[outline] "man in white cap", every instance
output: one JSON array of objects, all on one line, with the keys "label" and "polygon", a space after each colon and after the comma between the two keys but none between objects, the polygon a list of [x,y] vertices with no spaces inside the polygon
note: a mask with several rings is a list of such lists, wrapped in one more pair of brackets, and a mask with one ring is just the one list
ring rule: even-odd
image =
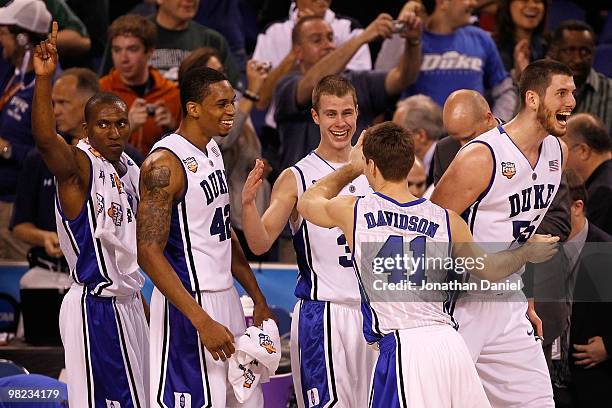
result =
[{"label": "man in white cap", "polygon": [[15,68],[13,75],[1,88],[0,105],[0,258],[11,259],[25,259],[26,246],[12,237],[8,229],[15,194],[18,175],[25,157],[34,144],[31,132],[31,108],[35,77],[32,66],[31,51],[34,45],[47,37],[51,22],[51,15],[42,0],[15,0],[5,7],[0,8],[0,44],[2,48],[2,58]]}]

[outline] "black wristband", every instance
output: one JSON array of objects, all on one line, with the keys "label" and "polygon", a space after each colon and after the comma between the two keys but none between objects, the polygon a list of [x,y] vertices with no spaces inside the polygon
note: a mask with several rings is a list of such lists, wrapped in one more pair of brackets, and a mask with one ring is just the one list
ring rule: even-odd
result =
[{"label": "black wristband", "polygon": [[246,90],[243,95],[245,98],[254,102],[258,102],[260,99],[261,98],[257,95],[253,93],[248,90]]}]

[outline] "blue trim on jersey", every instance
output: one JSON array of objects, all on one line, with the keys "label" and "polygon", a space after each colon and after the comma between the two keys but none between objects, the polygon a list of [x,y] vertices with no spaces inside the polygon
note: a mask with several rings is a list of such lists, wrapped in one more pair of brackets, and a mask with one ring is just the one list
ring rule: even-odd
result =
[{"label": "blue trim on jersey", "polygon": [[386,200],[391,202],[396,205],[402,207],[408,207],[420,204],[425,201],[426,201],[426,198],[420,198],[405,203],[401,203],[392,198],[387,196],[382,193],[378,192],[373,193]]},{"label": "blue trim on jersey", "polygon": [[322,161],[334,171],[337,170],[337,169],[330,164],[323,158],[313,150],[312,153],[313,154],[317,157]]},{"label": "blue trim on jersey", "polygon": [[195,291],[191,284],[189,269],[185,255],[185,243],[183,240],[180,219],[181,215],[178,208],[179,204],[184,205],[184,201],[173,205],[172,208],[168,238],[164,250],[164,255],[169,263],[172,267],[181,281],[184,287],[189,291]]},{"label": "blue trim on jersey", "polygon": [[[370,407],[375,408],[395,408],[406,407],[406,399],[403,381],[403,370],[401,356],[401,345],[398,332],[394,332],[385,336],[379,343],[380,349],[380,353],[376,363],[372,385]],[[400,377],[399,386],[398,388],[398,373]]]},{"label": "blue trim on jersey", "polygon": [[[186,317],[173,305],[164,298],[164,306],[163,351],[161,375],[157,397],[158,406],[175,407],[175,393],[191,393],[191,407],[213,407],[205,357],[205,350],[201,342],[196,329]],[[197,302],[201,305],[199,297]]]},{"label": "blue trim on jersey", "polygon": [[360,275],[359,268],[356,261],[355,254],[356,237],[357,215],[357,209],[359,201],[362,197],[357,197],[354,205],[353,234],[353,244],[352,259],[354,270],[358,283],[361,301],[361,311],[363,319],[363,331],[364,337],[368,343],[374,343],[382,339],[384,335],[381,331],[379,325],[379,320],[374,309],[371,307],[369,298],[366,292]]},{"label": "blue trim on jersey", "polygon": [[[318,277],[313,267],[311,246],[309,237],[307,221],[303,218],[299,229],[293,236],[293,242],[298,263],[299,270],[301,274],[300,278],[308,277],[303,286],[299,284],[304,280],[299,278],[295,290],[296,297],[309,300],[318,300]],[[306,190],[306,182],[305,177],[301,169],[296,165],[292,166],[298,171],[302,184],[304,193]],[[306,289],[310,290],[306,296],[305,293]]]},{"label": "blue trim on jersey", "polygon": [[295,296],[300,299],[311,300],[317,300],[315,299],[311,299],[313,286],[312,285],[311,277],[313,274],[312,270],[308,262],[308,254],[309,250],[307,242],[304,236],[306,233],[305,228],[305,224],[303,223],[298,231],[293,235],[292,239],[296,255],[296,259],[298,266],[299,275],[295,290]]},{"label": "blue trim on jersey", "polygon": [[[300,306],[299,312],[298,341],[300,353],[300,368],[303,401],[309,401],[308,407],[315,407],[334,406],[338,401],[333,364],[332,334],[330,302],[314,301],[303,301]],[[308,391],[312,389],[317,389],[319,404],[312,404]],[[331,382],[331,390],[329,386]]]},{"label": "blue trim on jersey", "polygon": [[563,169],[564,159],[563,150],[560,141],[561,140],[557,137],[555,137],[559,146],[561,159],[561,168],[562,170]]},{"label": "blue trim on jersey", "polygon": [[[107,408],[106,400],[118,401],[122,407],[131,408],[138,408],[142,407],[137,395],[136,387],[132,369],[127,352],[124,335],[114,297],[101,297],[84,295],[84,309],[86,314],[87,336],[87,342],[89,346],[89,357],[93,382],[93,388],[94,408]],[[136,400],[132,400],[132,389]]]},{"label": "blue trim on jersey", "polygon": [[[445,290],[447,296],[443,304],[443,311],[450,316],[454,329],[458,329],[458,325],[453,316],[454,309],[458,296],[460,292],[459,290]],[[446,218],[449,241],[448,250],[448,256],[452,258],[452,231],[449,217],[449,213],[447,209],[444,209]],[[453,271],[448,271],[446,279],[447,282],[456,281],[460,281],[457,274]]]},{"label": "blue trim on jersey", "polygon": [[531,164],[529,160],[522,150],[521,150],[505,131],[502,126],[503,125],[499,125],[497,129],[501,132],[499,133],[505,134],[508,139],[512,144],[521,154],[525,159],[533,172],[538,165],[541,154],[543,143],[540,143],[540,145],[538,151],[538,158],[535,165],[533,167]]},{"label": "blue trim on jersey", "polygon": [[496,158],[493,149],[490,144],[485,141],[479,140],[473,140],[467,144],[478,143],[483,144],[488,147],[491,153],[493,161],[492,173],[487,187],[479,196],[476,200],[462,215],[464,219],[469,226],[471,232],[473,233],[474,223],[476,216],[478,206],[483,199],[484,199],[491,189],[495,179],[496,169]]}]

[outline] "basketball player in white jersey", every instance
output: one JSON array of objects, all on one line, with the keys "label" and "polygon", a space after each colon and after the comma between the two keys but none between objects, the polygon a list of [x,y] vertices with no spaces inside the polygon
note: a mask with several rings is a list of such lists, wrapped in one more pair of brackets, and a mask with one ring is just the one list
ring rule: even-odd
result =
[{"label": "basketball player in white jersey", "polygon": [[137,227],[138,257],[140,264],[156,285],[151,302],[151,360],[150,403],[152,407],[263,407],[263,397],[259,387],[245,403],[239,405],[227,378],[229,357],[234,353],[233,337],[245,333],[245,321],[240,301],[232,278],[237,279],[254,301],[254,318],[256,326],[271,316],[264,297],[230,227],[229,193],[222,156],[213,136],[227,136],[233,124],[235,93],[224,75],[210,68],[194,68],[185,74],[180,86],[183,119],[178,129],[155,144],[142,166],[140,183],[141,197]]},{"label": "basketball player in white jersey", "polygon": [[33,60],[36,78],[32,114],[33,137],[46,164],[55,177],[57,185],[56,216],[60,246],[68,262],[74,283],[63,299],[60,314],[60,331],[64,348],[70,406],[91,408],[122,407],[148,407],[148,329],[140,294],[144,279],[139,271],[135,252],[136,224],[135,216],[138,199],[138,167],[122,152],[130,134],[127,105],[113,94],[96,94],[86,104],[84,126],[86,137],[75,146],[68,145],[57,133],[51,98],[52,80],[57,64],[57,25],[55,21],[49,38],[36,47]]},{"label": "basketball player in white jersey", "polygon": [[[439,182],[432,196],[432,202],[464,215],[476,241],[483,244],[502,243],[502,248],[519,245],[527,240],[538,227],[558,189],[567,154],[566,147],[556,138],[565,135],[567,119],[575,106],[573,72],[563,64],[550,60],[539,60],[529,65],[522,74],[520,84],[521,107],[516,117],[506,124],[495,128],[481,135],[463,147]],[[489,291],[480,293],[470,292],[460,297],[454,308],[454,316],[470,350],[489,400],[494,407],[554,407],[551,383],[541,344],[537,339],[529,319],[537,323],[535,312],[528,310],[528,304],[522,292]],[[508,279],[519,283],[522,269]]]},{"label": "basketball player in white jersey", "polygon": [[[367,391],[376,354],[358,334],[362,328],[359,288],[352,267],[350,252],[346,242],[346,237],[340,229],[321,228],[304,220],[296,210],[297,200],[311,185],[347,162],[351,147],[351,140],[356,128],[358,110],[355,89],[349,81],[337,75],[323,77],[313,90],[311,115],[320,128],[320,143],[318,147],[292,167],[285,170],[274,185],[269,208],[260,217],[254,202],[255,194],[262,181],[263,164],[259,161],[248,177],[243,190],[242,224],[249,246],[255,254],[267,251],[289,220],[300,273],[294,295],[299,299],[292,315],[291,343],[292,371],[298,406],[322,407],[334,404],[345,407],[360,407],[367,399]],[[365,177],[358,177],[342,191],[346,195],[363,195],[371,191]]]},{"label": "basketball player in white jersey", "polygon": [[[447,292],[441,288],[419,290],[421,284],[443,285],[453,267],[429,267],[437,260],[457,259],[471,259],[482,266],[467,268],[485,279],[496,280],[508,275],[527,261],[541,261],[553,255],[555,238],[539,236],[535,240],[544,242],[540,248],[530,244],[516,250],[505,251],[489,256],[473,243],[468,227],[458,215],[410,193],[407,178],[414,161],[414,147],[412,136],[403,128],[389,121],[367,130],[351,153],[350,163],[323,179],[304,193],[298,202],[298,210],[308,220],[324,228],[339,227],[344,231],[354,256],[353,261],[362,292],[363,332],[368,342],[378,342],[380,349],[369,400],[372,407],[490,407],[465,344],[457,332],[446,308]],[[375,192],[364,197],[336,196],[345,186],[364,172]],[[420,266],[410,267],[393,262],[404,257],[422,260]]]}]

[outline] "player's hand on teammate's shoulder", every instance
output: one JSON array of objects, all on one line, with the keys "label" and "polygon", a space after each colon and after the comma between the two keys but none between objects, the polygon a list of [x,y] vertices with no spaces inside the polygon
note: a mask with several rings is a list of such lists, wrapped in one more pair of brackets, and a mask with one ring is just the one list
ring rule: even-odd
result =
[{"label": "player's hand on teammate's shoulder", "polygon": [[356,144],[352,148],[349,157],[349,163],[354,170],[360,174],[363,174],[365,167],[365,159],[363,155],[363,141],[366,130],[363,130],[361,133],[359,138]]},{"label": "player's hand on teammate's shoulder", "polygon": [[234,341],[234,337],[228,328],[211,318],[208,318],[206,323],[196,326],[202,343],[211,354],[214,360],[220,360],[224,361],[227,359],[235,352]]},{"label": "player's hand on teammate's shoulder", "polygon": [[55,72],[58,63],[57,42],[58,23],[54,20],[52,27],[52,31],[47,39],[40,42],[40,44],[34,47],[33,63],[33,67],[36,75],[41,76],[52,76]]},{"label": "player's hand on teammate's shoulder", "polygon": [[550,235],[535,234],[526,242],[527,257],[527,261],[533,263],[542,263],[552,258],[557,253],[557,242],[559,241],[559,237]]},{"label": "player's hand on teammate's shoulder", "polygon": [[255,165],[248,175],[242,190],[242,206],[247,205],[253,203],[257,194],[258,189],[260,188],[263,182],[263,176],[265,165],[263,161],[259,159],[256,159]]}]

